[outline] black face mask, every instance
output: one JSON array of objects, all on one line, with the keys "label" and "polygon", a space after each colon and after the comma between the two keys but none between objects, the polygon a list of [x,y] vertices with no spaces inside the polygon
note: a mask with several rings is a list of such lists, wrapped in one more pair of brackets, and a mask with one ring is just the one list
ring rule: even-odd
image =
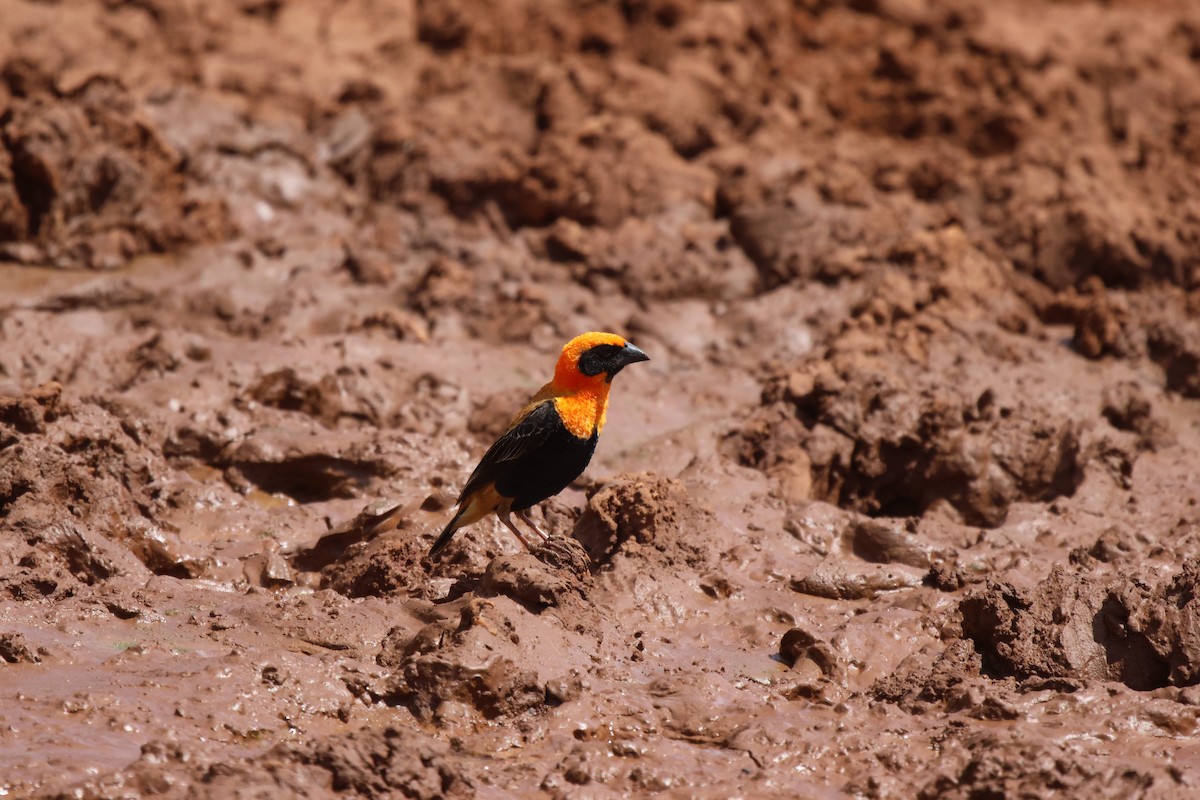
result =
[{"label": "black face mask", "polygon": [[597,345],[584,352],[579,358],[578,367],[581,373],[588,376],[593,376],[605,373],[609,382],[626,365],[643,361],[648,361],[649,357],[641,350],[633,345],[628,343],[622,347],[610,344]]}]

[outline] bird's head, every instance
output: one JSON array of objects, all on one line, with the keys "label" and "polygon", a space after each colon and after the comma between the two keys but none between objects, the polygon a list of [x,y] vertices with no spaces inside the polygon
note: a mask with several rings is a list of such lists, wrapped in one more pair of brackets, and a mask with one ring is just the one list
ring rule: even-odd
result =
[{"label": "bird's head", "polygon": [[580,389],[592,385],[611,382],[614,376],[626,365],[650,359],[644,352],[616,334],[601,332],[588,332],[574,338],[564,346],[556,366],[554,383],[563,388]]}]

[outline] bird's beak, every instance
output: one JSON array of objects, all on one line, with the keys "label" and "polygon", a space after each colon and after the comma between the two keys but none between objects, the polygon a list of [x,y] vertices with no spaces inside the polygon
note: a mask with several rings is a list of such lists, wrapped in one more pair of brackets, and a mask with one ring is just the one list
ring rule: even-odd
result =
[{"label": "bird's beak", "polygon": [[620,355],[623,366],[624,365],[640,362],[649,361],[649,356],[639,348],[630,343],[626,343],[622,349]]}]

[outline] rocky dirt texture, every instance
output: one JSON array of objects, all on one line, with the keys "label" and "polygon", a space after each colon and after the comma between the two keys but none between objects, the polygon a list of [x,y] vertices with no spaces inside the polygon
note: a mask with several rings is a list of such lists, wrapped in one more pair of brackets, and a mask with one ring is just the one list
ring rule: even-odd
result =
[{"label": "rocky dirt texture", "polygon": [[[1200,9],[1194,1],[908,0],[592,0],[138,0],[0,0],[0,792],[7,797],[542,797],[1189,798],[1200,794]],[[532,554],[492,521],[464,530],[434,564],[424,557],[468,471],[515,407],[545,380],[561,342],[596,327],[625,333],[654,359],[620,376],[596,459],[580,481],[534,513],[555,536]]]}]

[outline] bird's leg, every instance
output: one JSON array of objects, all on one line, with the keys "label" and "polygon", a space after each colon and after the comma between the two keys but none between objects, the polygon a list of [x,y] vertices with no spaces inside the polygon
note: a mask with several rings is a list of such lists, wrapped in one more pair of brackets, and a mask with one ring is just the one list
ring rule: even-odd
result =
[{"label": "bird's leg", "polygon": [[520,519],[542,538],[542,540],[546,540],[549,538],[547,534],[542,531],[532,520],[528,515],[528,511],[525,510],[515,512]]},{"label": "bird's leg", "polygon": [[497,511],[497,515],[500,520],[518,539],[529,551],[533,549],[526,537],[510,520],[508,511],[501,512]]}]

